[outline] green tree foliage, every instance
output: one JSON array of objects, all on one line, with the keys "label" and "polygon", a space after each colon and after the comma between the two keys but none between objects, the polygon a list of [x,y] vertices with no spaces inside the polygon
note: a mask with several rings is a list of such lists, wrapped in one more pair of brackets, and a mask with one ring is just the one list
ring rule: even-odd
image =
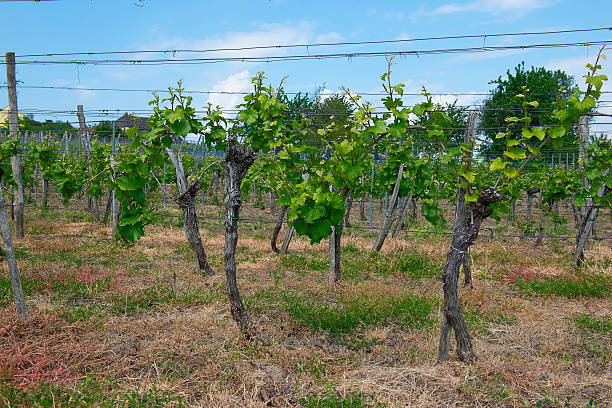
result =
[{"label": "green tree foliage", "polygon": [[337,133],[336,140],[346,136],[346,132],[343,130],[350,119],[354,111],[353,105],[344,94],[336,94],[324,98],[319,94],[313,103],[312,126],[316,130],[325,128]]},{"label": "green tree foliage", "polygon": [[[102,121],[97,124],[93,129],[93,133],[96,137],[100,138],[101,137],[106,137],[110,138],[113,133],[113,122],[111,121]],[[117,134],[121,133],[121,129],[116,129],[116,134]]]},{"label": "green tree foliage", "polygon": [[[540,126],[554,122],[553,113],[558,100],[567,99],[577,88],[573,77],[560,70],[553,71],[540,67],[532,67],[526,71],[524,62],[515,67],[514,72],[507,70],[507,78],[500,77],[490,82],[496,86],[489,98],[484,101],[480,124],[480,131],[486,137],[480,148],[482,154],[495,157],[502,155],[504,150],[503,142],[496,138],[496,134],[506,126],[506,118],[510,116],[516,116],[523,111],[523,100],[517,96],[528,92],[531,101],[538,102],[529,106],[527,115],[532,118],[531,126]],[[566,136],[555,142],[555,148],[564,147],[575,151],[576,147],[573,134],[568,132]]]},{"label": "green tree foliage", "polygon": [[[19,119],[20,131],[50,131],[54,132],[67,131],[74,131],[75,129],[69,122],[65,122],[48,120],[41,122],[37,121],[26,116],[27,117],[20,117]],[[4,122],[0,127],[0,130],[4,130],[8,131],[8,122]]]},{"label": "green tree foliage", "polygon": [[467,123],[468,109],[463,106],[457,105],[457,99],[452,104],[448,103],[444,105],[437,105],[434,110],[426,113],[415,121],[415,125],[421,125],[425,126],[440,119],[439,112],[443,112],[447,115],[444,118],[444,133],[441,139],[432,138],[426,130],[414,130],[413,142],[418,151],[438,152],[443,149],[441,145],[443,145],[447,148],[453,146],[457,146],[463,143],[465,134],[465,128]]}]

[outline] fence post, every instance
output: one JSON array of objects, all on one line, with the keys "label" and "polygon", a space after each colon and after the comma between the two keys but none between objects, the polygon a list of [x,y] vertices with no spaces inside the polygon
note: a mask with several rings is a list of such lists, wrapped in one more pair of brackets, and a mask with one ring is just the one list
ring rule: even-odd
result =
[{"label": "fence post", "polygon": [[[7,82],[9,105],[8,119],[10,136],[19,140],[19,133],[18,112],[16,88],[15,63],[15,54],[12,52],[6,52]],[[13,173],[13,178],[17,185],[17,205],[15,209],[15,238],[19,239],[24,237],[24,204],[25,200],[24,193],[24,188],[22,174],[22,164],[20,152],[18,150],[15,155],[11,157],[11,165]],[[21,145],[18,142],[18,147]]]},{"label": "fence post", "polygon": [[374,207],[373,198],[373,191],[374,171],[374,163],[372,164],[371,175],[371,179],[370,200],[370,204],[369,225],[370,230],[373,226],[373,205]]}]

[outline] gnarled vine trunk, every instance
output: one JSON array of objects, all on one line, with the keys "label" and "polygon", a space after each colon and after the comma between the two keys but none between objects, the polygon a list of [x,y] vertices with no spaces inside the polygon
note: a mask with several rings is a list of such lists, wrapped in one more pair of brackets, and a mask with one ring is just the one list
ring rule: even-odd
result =
[{"label": "gnarled vine trunk", "polygon": [[548,202],[546,210],[541,213],[540,218],[538,236],[536,240],[533,245],[535,247],[540,246],[543,240],[544,226],[545,217],[552,211],[553,204],[552,200]]},{"label": "gnarled vine trunk", "polygon": [[188,241],[194,252],[196,260],[196,271],[199,272],[203,270],[210,276],[214,273],[207,260],[200,233],[198,220],[195,205],[195,197],[202,185],[201,180],[197,180],[189,186],[188,186],[181,157],[177,157],[173,151],[167,148],[166,151],[175,169],[176,179],[177,185],[180,195],[177,201],[183,212],[184,220],[184,230]]},{"label": "gnarled vine trunk", "polygon": [[178,203],[183,211],[184,219],[184,230],[188,241],[196,257],[196,272],[203,270],[209,275],[213,275],[214,273],[207,260],[201,237],[199,230],[199,225],[195,205],[195,198],[202,185],[201,181],[197,180],[182,194],[178,198]]},{"label": "gnarled vine trunk", "polygon": [[461,309],[458,293],[458,283],[459,271],[469,248],[477,238],[483,221],[493,213],[487,207],[491,204],[502,200],[502,196],[494,187],[480,191],[477,201],[471,207],[471,215],[468,210],[464,220],[457,222],[458,226],[453,230],[451,243],[442,277],[443,283],[444,301],[438,357],[439,361],[447,361],[450,344],[451,331],[454,331],[457,344],[457,352],[460,359],[464,361],[474,361],[476,357],[473,351],[472,342]]},{"label": "gnarled vine trunk", "polygon": [[225,170],[225,206],[226,212],[225,223],[225,260],[226,288],[230,304],[232,316],[239,326],[241,330],[247,338],[257,338],[256,330],[247,313],[237,287],[235,253],[238,237],[238,226],[239,212],[242,202],[242,195],[240,189],[241,183],[246,173],[255,160],[256,156],[252,151],[238,144],[234,139],[230,139],[228,145],[225,159],[226,163]]}]

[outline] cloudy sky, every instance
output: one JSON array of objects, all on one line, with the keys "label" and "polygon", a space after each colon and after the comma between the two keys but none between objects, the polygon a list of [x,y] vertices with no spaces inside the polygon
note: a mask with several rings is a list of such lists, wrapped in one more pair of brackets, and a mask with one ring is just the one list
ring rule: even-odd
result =
[{"label": "cloudy sky", "polygon": [[[66,111],[74,110],[77,104],[84,104],[88,121],[116,118],[124,112],[145,112],[151,93],[102,90],[98,88],[150,90],[164,89],[182,79],[187,90],[226,92],[241,92],[250,90],[250,77],[258,71],[265,71],[271,82],[277,83],[287,75],[286,91],[314,93],[318,88],[334,94],[342,85],[355,92],[374,93],[381,91],[379,76],[386,68],[385,53],[401,51],[420,51],[413,55],[395,57],[393,80],[405,83],[408,92],[419,92],[423,85],[432,93],[465,95],[442,95],[437,99],[448,103],[459,97],[459,104],[476,105],[492,87],[489,82],[520,63],[564,70],[582,84],[585,64],[596,56],[598,46],[587,46],[546,49],[508,49],[500,51],[430,55],[428,50],[490,46],[514,47],[524,45],[612,40],[612,31],[523,36],[494,36],[490,34],[566,30],[612,26],[612,0],[594,0],[586,3],[574,0],[371,1],[308,1],[272,0],[180,1],[146,0],[141,4],[136,0],[62,0],[37,2],[4,0],[0,2],[2,52],[15,51],[18,62],[39,61],[166,59],[226,57],[250,58],[255,57],[375,52],[381,56],[265,62],[241,61],[173,65],[165,63],[159,65],[21,64],[17,66],[19,108],[40,120],[46,118],[76,121],[75,115]],[[269,48],[201,53],[115,54],[88,56],[27,57],[23,55],[55,53],[148,50],[206,50],[296,44],[303,46],[290,48]],[[198,108],[210,101],[229,110],[242,100],[240,95],[228,93],[195,93],[194,102]],[[484,37],[355,45],[315,46],[321,43],[409,40],[431,37],[476,35],[489,34]],[[7,103],[6,88],[0,88],[0,108]],[[612,104],[603,102],[601,109],[610,113]],[[612,131],[612,125],[601,124],[600,130]],[[39,89],[35,87],[65,87],[77,89]],[[605,94],[601,99],[612,101],[612,94]],[[377,105],[381,105],[376,96],[368,96]]]}]

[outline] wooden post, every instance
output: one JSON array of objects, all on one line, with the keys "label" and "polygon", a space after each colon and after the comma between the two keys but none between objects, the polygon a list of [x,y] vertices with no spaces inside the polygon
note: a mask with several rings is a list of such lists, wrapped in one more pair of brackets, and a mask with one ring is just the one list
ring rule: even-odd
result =
[{"label": "wooden post", "polygon": [[[457,228],[466,227],[465,221],[468,217],[467,216],[469,209],[465,202],[465,192],[462,188],[458,188],[457,196],[455,220],[453,229]],[[478,116],[478,112],[474,111],[470,111],[468,115],[468,119],[464,143],[468,145],[472,145],[475,138],[476,124]],[[471,272],[471,257],[470,248],[468,247],[464,256],[462,265],[464,274],[464,287],[473,287]],[[513,200],[512,205],[512,221],[514,218],[514,206],[515,202]],[[467,161],[468,157],[471,162],[472,157],[465,155]]]},{"label": "wooden post", "polygon": [[[83,111],[83,105],[77,105],[77,114],[79,122],[80,140],[84,152],[86,169],[87,173],[89,173],[89,162],[91,154],[91,137],[89,133],[85,127],[85,119]],[[98,202],[97,198],[88,198],[88,208],[92,210],[94,216],[95,222],[100,222],[100,214]]]},{"label": "wooden post", "polygon": [[293,225],[291,225],[291,226],[287,232],[282,245],[280,252],[280,254],[286,254],[291,240],[294,233],[295,229]]},{"label": "wooden post", "polygon": [[[385,218],[377,239],[373,247],[372,251],[380,251],[392,224],[395,218],[395,209],[397,204],[397,200],[399,193],[399,189],[403,173],[404,166],[403,162],[400,166],[390,201],[390,206],[386,209],[385,214],[386,212]],[[388,193],[386,193],[385,197],[388,198]]]},{"label": "wooden post", "polygon": [[164,165],[163,170],[163,208],[166,209],[166,165]]},{"label": "wooden post", "polygon": [[[596,214],[594,211],[593,199],[589,197],[580,210],[580,225],[577,231],[576,240],[576,247],[572,263],[574,267],[580,266],[584,261],[584,249],[591,233]],[[581,139],[579,146],[579,169],[582,179],[581,183],[583,188],[587,188],[589,184],[588,178],[584,175],[584,163],[586,160],[584,147],[589,145],[589,130],[587,116],[582,115],[579,119],[579,132]],[[605,185],[604,185],[601,190],[602,195],[605,190]]]},{"label": "wooden post", "polygon": [[1,185],[0,186],[0,227],[2,236],[4,243],[5,252],[7,260],[13,294],[17,309],[19,319],[24,319],[28,318],[28,312],[25,300],[25,296],[22,287],[17,263],[12,243],[12,238],[7,215],[5,209]]},{"label": "wooden post", "polygon": [[373,191],[374,171],[375,173],[374,165],[373,163],[371,171],[371,180],[370,197],[370,201],[369,222],[369,229],[373,228],[373,208],[374,206]]},{"label": "wooden post", "polygon": [[273,232],[271,239],[271,247],[274,252],[278,254],[280,251],[277,246],[277,240],[285,218],[288,212],[288,205],[282,205],[280,211]]},{"label": "wooden post", "polygon": [[[9,106],[9,112],[8,117],[10,137],[19,139],[18,111],[16,89],[15,62],[15,54],[12,52],[6,52],[7,81]],[[15,238],[20,239],[24,237],[24,204],[25,200],[22,173],[21,155],[18,151],[15,155],[11,157],[11,165],[13,173],[13,178],[17,185],[17,204],[15,208]]]},{"label": "wooden post", "polygon": [[412,200],[412,194],[407,195],[409,196],[403,198],[400,204],[401,209],[399,212],[398,222],[395,225],[392,234],[392,238],[396,238],[403,226],[405,222],[406,215],[408,211],[410,204]]}]

